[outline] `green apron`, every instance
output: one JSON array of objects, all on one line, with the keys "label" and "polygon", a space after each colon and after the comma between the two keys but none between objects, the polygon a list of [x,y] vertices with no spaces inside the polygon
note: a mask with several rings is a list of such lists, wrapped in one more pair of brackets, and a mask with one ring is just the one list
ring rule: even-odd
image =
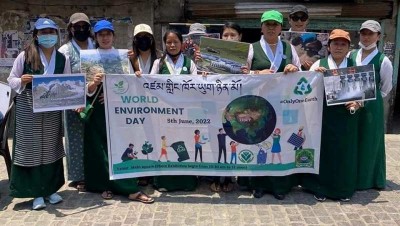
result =
[{"label": "green apron", "polygon": [[[98,192],[111,191],[115,194],[123,195],[127,195],[135,193],[139,191],[136,178],[112,180],[109,179],[109,163],[107,141],[105,111],[104,104],[101,104],[97,98],[94,104],[93,112],[89,120],[85,125],[84,134],[85,134],[84,141],[84,165],[85,185],[87,191]],[[95,95],[92,97],[88,97],[87,100],[90,104],[92,102]],[[103,88],[96,91],[97,92],[103,92]]]},{"label": "green apron", "polygon": [[[174,191],[178,190],[189,191],[195,190],[197,186],[197,177],[195,176],[155,176],[154,178],[153,185],[158,189],[164,189],[168,191]],[[180,73],[181,74],[190,74],[191,60],[185,56],[184,57],[184,61],[182,69]],[[159,73],[162,74],[171,74],[165,62],[164,61],[162,65],[160,68]],[[186,68],[186,70],[183,69]]]},{"label": "green apron", "polygon": [[[359,110],[354,114],[350,114],[349,110],[346,109],[344,105],[327,106],[324,97],[322,124],[321,144],[320,153],[319,175],[311,174],[303,174],[302,181],[302,187],[317,195],[324,196],[333,199],[351,198],[356,189],[357,171],[357,163],[358,143],[356,142],[358,138],[358,125],[360,112]],[[320,66],[330,69],[326,58],[320,60]],[[355,65],[352,60],[348,59],[348,67]]]},{"label": "green apron", "polygon": [[[384,189],[386,185],[386,168],[384,134],[384,112],[383,99],[379,88],[381,79],[380,74],[381,65],[385,55],[379,52],[368,64],[374,64],[375,73],[376,95],[376,100],[372,100],[364,102],[364,107],[360,109],[359,138],[358,144],[359,142],[358,166],[357,189],[362,190],[374,188],[379,189]],[[351,58],[355,60],[358,51],[353,53],[352,51]]]},{"label": "green apron", "polygon": [[[294,186],[298,185],[299,178],[296,174],[285,176],[273,176],[251,177],[246,178],[240,177],[238,179],[238,184],[242,186],[248,184],[247,188],[251,190],[256,189],[260,189],[266,192],[277,194],[285,194],[289,192],[292,188]],[[253,44],[254,54],[252,61],[252,65],[251,70],[259,70],[268,69],[271,67],[271,63],[268,58],[265,54],[263,50],[259,41]],[[283,72],[285,66],[292,63],[292,53],[290,44],[286,41],[282,41],[283,47],[284,56],[282,60],[281,64],[277,72]]]}]

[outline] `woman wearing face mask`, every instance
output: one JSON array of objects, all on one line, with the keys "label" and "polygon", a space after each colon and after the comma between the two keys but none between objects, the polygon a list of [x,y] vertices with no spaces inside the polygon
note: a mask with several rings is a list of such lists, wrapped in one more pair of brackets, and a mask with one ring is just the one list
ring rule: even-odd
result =
[{"label": "woman wearing face mask", "polygon": [[143,74],[149,74],[152,68],[154,62],[157,58],[157,52],[156,48],[153,34],[152,30],[150,26],[146,24],[140,24],[135,26],[134,33],[133,43],[132,44],[134,53],[137,54],[132,57],[132,61],[135,69],[135,73],[139,78]]},{"label": "woman wearing face mask", "polygon": [[[360,104],[353,101],[343,105],[327,106],[324,98],[322,122],[320,164],[319,175],[309,174],[304,174],[302,178],[302,187],[314,193],[314,198],[321,202],[329,198],[345,202],[350,200],[356,189],[357,167],[357,155],[358,145],[356,141],[358,137],[357,128],[359,120],[359,112]],[[310,71],[324,72],[328,69],[335,69],[355,66],[353,61],[347,57],[351,42],[349,33],[340,29],[335,29],[330,34],[328,44],[329,56],[315,62],[310,69]]]},{"label": "woman wearing face mask", "polygon": [[375,71],[376,99],[364,102],[364,106],[360,111],[359,136],[358,159],[357,182],[357,188],[362,190],[374,188],[377,189],[384,189],[386,184],[386,165],[385,158],[384,129],[384,118],[383,97],[388,95],[392,88],[392,77],[393,69],[392,64],[386,56],[378,51],[377,44],[380,38],[381,26],[377,21],[372,20],[368,20],[361,25],[360,32],[360,40],[359,44],[361,49],[353,51],[350,56],[355,61],[357,66],[364,65],[373,64]]},{"label": "woman wearing face mask", "polygon": [[[195,63],[191,59],[187,57],[182,54],[181,49],[183,41],[182,34],[177,31],[169,30],[164,34],[163,39],[164,45],[165,43],[166,50],[163,56],[155,61],[152,68],[150,74],[180,75],[197,75],[197,69]],[[179,190],[190,191],[194,190],[197,186],[197,176],[155,176],[154,179],[154,186],[160,191],[174,191]]]},{"label": "woman wearing face mask", "polygon": [[[66,110],[64,116],[64,130],[68,169],[68,180],[72,181],[70,185],[78,189],[78,191],[85,191],[83,165],[83,148],[84,126],[80,119],[78,113],[83,109],[77,109],[75,110]],[[80,73],[80,49],[94,49],[93,34],[92,36],[89,18],[83,13],[76,13],[71,16],[67,27],[68,33],[68,42],[58,49],[60,52],[69,57],[72,73]]]},{"label": "woman wearing face mask", "polygon": [[[109,180],[109,163],[107,143],[106,125],[104,103],[104,99],[98,97],[93,104],[94,109],[92,114],[87,123],[85,123],[84,152],[84,164],[85,182],[86,190],[94,192],[102,192],[102,199],[112,199],[114,194],[127,195],[130,200],[145,203],[153,203],[155,200],[139,190],[136,178],[113,180]],[[113,45],[115,38],[114,29],[112,23],[106,20],[100,20],[95,24],[94,28],[96,43],[99,52],[114,49]],[[93,80],[88,83],[88,94],[90,97],[86,100],[91,103],[96,95],[102,96],[103,90],[102,80],[105,75],[104,73],[100,72],[95,74]]]},{"label": "woman wearing face mask", "polygon": [[35,24],[32,43],[22,52],[18,56],[15,61],[11,72],[8,78],[9,86],[16,91],[16,109],[15,132],[12,168],[10,182],[10,196],[20,198],[34,198],[33,202],[32,209],[38,210],[46,207],[44,199],[48,200],[52,205],[62,201],[62,197],[56,193],[64,184],[63,162],[64,152],[62,138],[62,124],[61,111],[57,111],[37,113],[33,113],[32,98],[32,75],[39,75],[71,73],[69,60],[55,49],[55,46],[58,42],[58,27],[52,20],[45,18],[39,18]]}]

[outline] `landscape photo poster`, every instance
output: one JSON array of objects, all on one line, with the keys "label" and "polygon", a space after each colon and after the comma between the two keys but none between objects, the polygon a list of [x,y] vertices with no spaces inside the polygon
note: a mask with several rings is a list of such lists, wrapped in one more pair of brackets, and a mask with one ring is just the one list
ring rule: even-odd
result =
[{"label": "landscape photo poster", "polygon": [[375,77],[374,64],[359,66],[344,68],[327,70],[324,74],[324,82],[326,101],[328,106],[333,105],[345,104],[350,101],[365,101],[372,100],[376,99],[376,92]]},{"label": "landscape photo poster", "polygon": [[39,112],[54,111],[61,110],[74,109],[86,106],[85,84],[85,74],[63,74],[61,75],[34,75],[32,82],[33,108],[33,113]]},{"label": "landscape photo poster", "polygon": [[321,58],[328,56],[328,46],[329,34],[327,33],[303,32],[299,32],[283,31],[280,37],[284,40],[288,41],[288,42],[294,46],[299,58],[301,65],[305,65],[306,62],[309,62],[309,65],[311,65]]},{"label": "landscape photo poster", "polygon": [[198,70],[220,74],[241,74],[241,67],[247,64],[247,61],[250,44],[246,43],[233,41],[229,41],[218,39],[213,38],[201,37],[200,42],[200,49],[202,60],[201,66],[198,66]]},{"label": "landscape photo poster", "polygon": [[86,78],[87,82],[92,81],[95,74],[99,73],[112,74],[128,74],[133,73],[132,67],[129,60],[128,55],[128,49],[110,49],[106,50],[102,49],[96,49],[94,50],[80,50],[81,73],[86,74]]},{"label": "landscape photo poster", "polygon": [[195,51],[199,49],[200,45],[200,38],[202,37],[206,37],[218,39],[220,38],[220,34],[218,33],[204,33],[202,34],[190,34],[183,35],[183,39],[182,52],[183,54],[193,60],[194,60],[194,55]]}]

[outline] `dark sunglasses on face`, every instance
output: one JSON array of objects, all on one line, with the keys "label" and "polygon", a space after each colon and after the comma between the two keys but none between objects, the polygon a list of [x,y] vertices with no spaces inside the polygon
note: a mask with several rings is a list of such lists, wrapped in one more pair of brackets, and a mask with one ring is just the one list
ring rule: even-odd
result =
[{"label": "dark sunglasses on face", "polygon": [[78,25],[73,25],[74,30],[78,30],[76,31],[83,30],[89,30],[89,25],[82,25],[84,26]]},{"label": "dark sunglasses on face", "polygon": [[296,21],[301,20],[303,22],[305,22],[308,18],[308,16],[304,15],[300,16],[294,15],[290,17],[293,21]]}]

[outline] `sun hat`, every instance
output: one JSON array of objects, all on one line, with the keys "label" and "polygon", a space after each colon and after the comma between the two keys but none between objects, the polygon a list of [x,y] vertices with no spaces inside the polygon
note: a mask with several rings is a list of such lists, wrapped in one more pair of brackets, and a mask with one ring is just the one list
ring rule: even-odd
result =
[{"label": "sun hat", "polygon": [[197,23],[193,23],[195,24],[190,25],[189,32],[188,34],[190,35],[193,34],[202,34],[206,33],[206,28],[203,24]]},{"label": "sun hat", "polygon": [[262,15],[261,19],[261,23],[262,23],[268,20],[272,20],[277,22],[281,24],[283,23],[283,15],[279,12],[275,10],[271,10],[269,11],[265,11]]},{"label": "sun hat", "polygon": [[138,33],[145,32],[150,34],[153,35],[153,34],[152,30],[150,26],[146,24],[140,24],[136,25],[134,29],[134,34],[132,35],[136,36]]},{"label": "sun hat", "polygon": [[101,20],[97,22],[94,27],[94,32],[96,33],[102,30],[109,30],[114,31],[114,29],[112,23],[106,20]]},{"label": "sun hat", "polygon": [[378,22],[374,20],[368,20],[364,22],[361,26],[360,31],[364,29],[367,29],[374,32],[381,32],[381,27],[379,23],[380,22]]},{"label": "sun hat", "polygon": [[349,41],[350,43],[351,41],[350,36],[348,32],[341,29],[335,29],[330,33],[329,40],[331,40],[339,38],[343,38]]},{"label": "sun hat", "polygon": [[55,22],[50,19],[46,18],[40,18],[36,21],[35,26],[35,27],[38,31],[39,30],[47,28],[58,29],[58,27]]}]

